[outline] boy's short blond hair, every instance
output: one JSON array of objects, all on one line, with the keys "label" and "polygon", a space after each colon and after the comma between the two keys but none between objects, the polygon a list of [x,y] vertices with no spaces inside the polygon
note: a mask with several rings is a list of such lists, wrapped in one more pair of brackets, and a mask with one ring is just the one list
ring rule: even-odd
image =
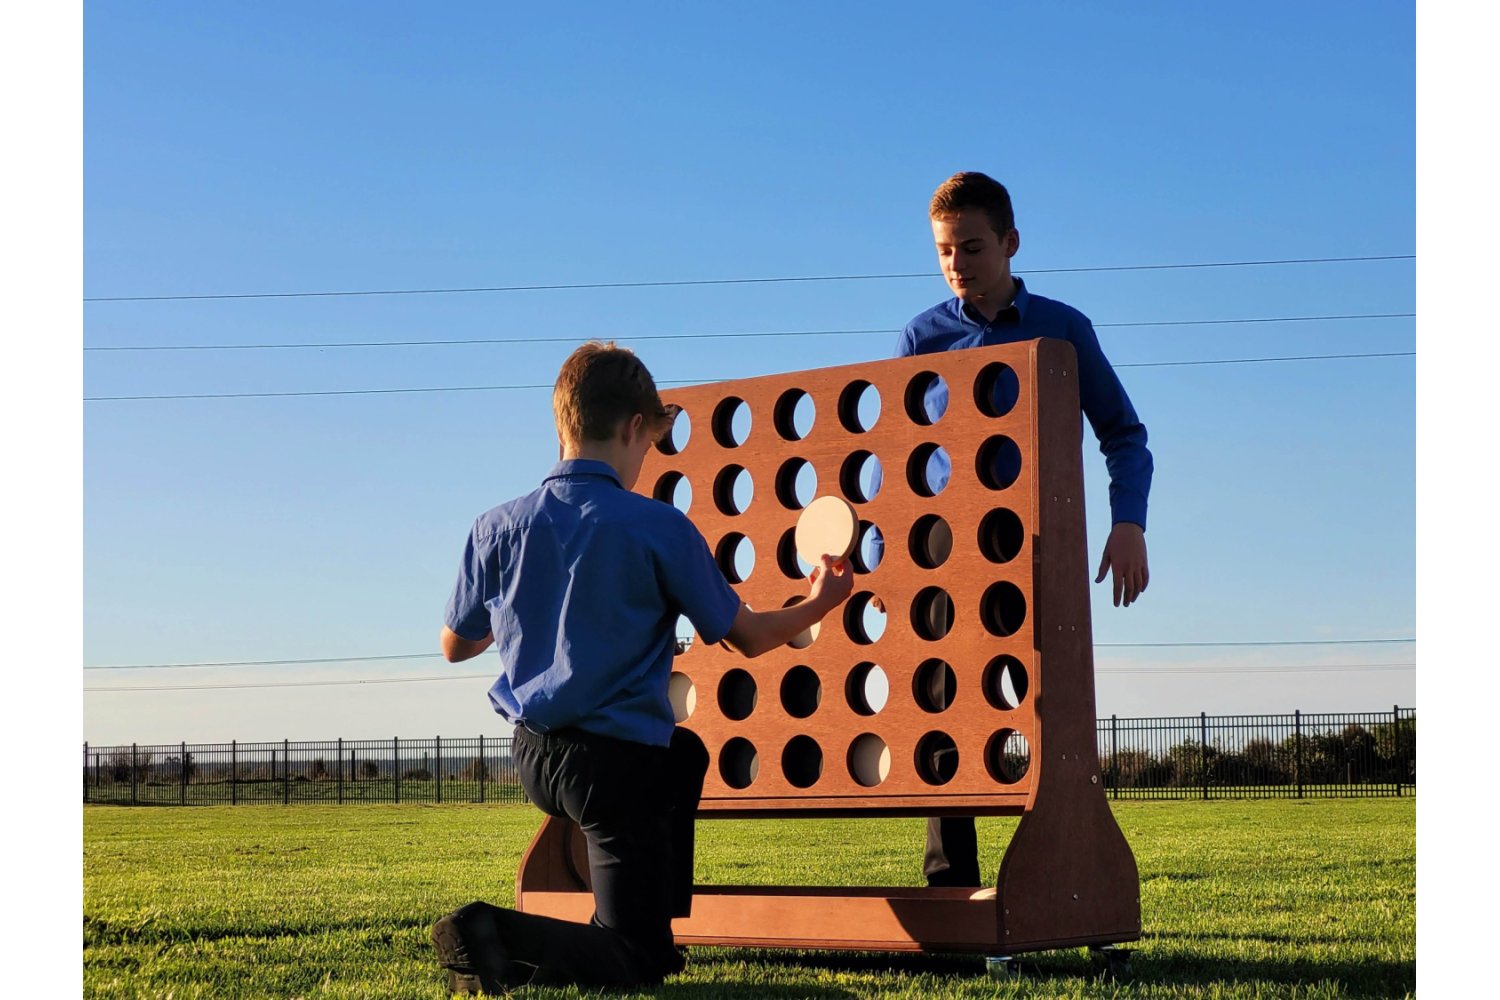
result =
[{"label": "boy's short blond hair", "polygon": [[553,407],[557,430],[564,444],[578,445],[588,441],[605,441],[616,433],[621,422],[639,413],[646,417],[646,427],[654,434],[663,434],[670,425],[672,413],[663,405],[651,374],[633,351],[610,342],[594,340],[581,345],[564,362],[554,386]]},{"label": "boy's short blond hair", "polygon": [[985,212],[997,234],[1003,238],[1015,227],[1014,214],[1010,195],[1004,185],[981,172],[960,172],[953,175],[937,188],[930,202],[929,217],[933,219],[950,219],[962,210],[977,209]]}]

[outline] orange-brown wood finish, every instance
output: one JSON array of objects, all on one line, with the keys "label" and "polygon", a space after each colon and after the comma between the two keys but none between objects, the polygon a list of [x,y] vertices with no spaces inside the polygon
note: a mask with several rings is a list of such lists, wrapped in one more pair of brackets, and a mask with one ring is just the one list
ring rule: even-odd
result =
[{"label": "orange-brown wood finish", "polygon": [[[1000,869],[995,899],[971,900],[967,889],[696,886],[693,915],[673,924],[681,944],[1002,952],[1134,940],[1140,935],[1139,884],[1134,858],[1107,805],[1098,768],[1081,448],[1082,430],[1073,348],[1061,340],[1036,341],[672,389],[663,398],[684,408],[673,438],[648,458],[636,489],[669,503],[692,490],[687,510],[744,602],[769,610],[805,597],[808,585],[792,544],[799,511],[815,496],[838,495],[853,503],[863,531],[854,551],[855,593],[805,648],[782,647],[752,661],[696,639],[674,662],[679,690],[690,683],[696,706],[680,724],[697,732],[712,755],[699,817],[1021,815]],[[593,913],[581,836],[567,821],[547,819],[521,864],[517,905],[528,911],[583,921]],[[948,453],[952,478],[936,493],[924,470],[938,447]],[[933,419],[926,391],[937,378],[947,385],[948,407]],[[883,482],[871,492],[868,457],[879,459]],[[884,555],[874,564],[870,528],[884,538]],[[888,696],[867,681],[873,668],[885,674]],[[878,416],[871,420],[870,389],[879,394]],[[1014,482],[997,481],[995,469],[1013,471]],[[887,609],[880,629],[872,597]]]}]

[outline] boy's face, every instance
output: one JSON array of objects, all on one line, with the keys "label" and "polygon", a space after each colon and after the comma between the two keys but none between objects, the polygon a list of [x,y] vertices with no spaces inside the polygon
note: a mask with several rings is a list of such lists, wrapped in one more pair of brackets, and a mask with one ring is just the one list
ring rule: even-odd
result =
[{"label": "boy's face", "polygon": [[946,217],[930,219],[935,243],[943,274],[954,294],[963,301],[977,303],[1009,298],[1013,289],[1009,261],[1018,248],[1020,238],[1014,228],[1004,235],[996,233],[987,214],[971,208]]}]

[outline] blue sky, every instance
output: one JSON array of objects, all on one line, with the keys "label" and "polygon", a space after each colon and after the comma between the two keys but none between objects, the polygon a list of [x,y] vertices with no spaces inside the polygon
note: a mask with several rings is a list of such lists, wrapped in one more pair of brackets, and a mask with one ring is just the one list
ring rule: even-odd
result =
[{"label": "blue sky", "polygon": [[[1094,587],[1094,637],[1099,644],[1409,638],[1416,635],[1415,360],[1411,357],[1164,367],[1161,362],[1415,351],[1413,318],[1170,326],[1112,324],[1416,312],[1412,260],[1063,274],[1052,269],[1415,253],[1415,28],[1410,4],[1076,5],[917,13],[906,5],[571,6],[566,24],[539,7],[155,3],[87,6],[83,38],[84,295],[90,298],[924,273],[907,279],[426,295],[85,303],[84,348],[547,337],[546,344],[84,353],[84,397],[548,384],[571,347],[589,337],[872,329],[874,334],[634,342],[659,381],[708,381],[885,358],[910,316],[944,297],[925,215],[930,191],[955,169],[983,169],[1011,187],[1029,287],[1090,314],[1150,434],[1157,467],[1148,532],[1153,583],[1136,607],[1117,609]],[[466,529],[479,511],[532,488],[556,455],[546,390],[87,402],[83,404],[84,665],[382,656],[432,651]],[[96,743],[505,732],[484,701],[485,679],[84,694],[84,736]],[[1098,709],[1123,715],[1384,709],[1415,703],[1415,644],[1098,649]],[[85,687],[293,683],[448,676],[493,670],[489,658],[454,667],[438,660],[84,672]],[[1102,458],[1085,440],[1091,563],[1109,526]]]}]

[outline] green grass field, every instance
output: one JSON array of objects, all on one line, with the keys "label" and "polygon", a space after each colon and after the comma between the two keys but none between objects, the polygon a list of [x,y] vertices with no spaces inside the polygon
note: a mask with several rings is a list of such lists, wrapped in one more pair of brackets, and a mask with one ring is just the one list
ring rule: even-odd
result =
[{"label": "green grass field", "polygon": [[[446,990],[426,936],[434,918],[476,897],[510,905],[519,858],[541,818],[528,805],[84,808],[84,975],[85,997],[197,997],[440,998]],[[1141,873],[1144,937],[1136,946],[1132,983],[1093,980],[1083,949],[1027,956],[1019,979],[990,981],[980,958],[694,949],[687,972],[649,995],[676,998],[1036,997],[1264,998],[1401,997],[1415,992],[1415,802],[1410,799],[1116,803],[1114,811],[1135,852]],[[705,883],[920,885],[921,819],[705,821],[699,825],[698,880]],[[997,868],[1015,820],[985,819],[979,825],[984,868]],[[526,994],[539,1000],[580,995],[579,991],[532,988]]]}]

